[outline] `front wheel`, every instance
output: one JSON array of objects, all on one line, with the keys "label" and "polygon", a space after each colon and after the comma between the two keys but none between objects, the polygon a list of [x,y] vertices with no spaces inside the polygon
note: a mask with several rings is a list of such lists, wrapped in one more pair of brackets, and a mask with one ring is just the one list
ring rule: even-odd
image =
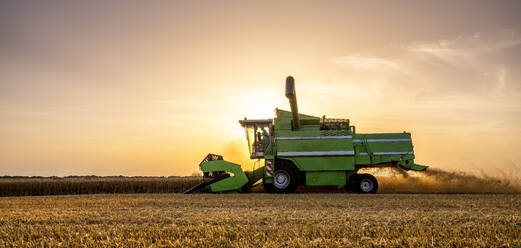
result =
[{"label": "front wheel", "polygon": [[378,184],[377,179],[373,176],[369,174],[360,174],[357,176],[356,185],[356,191],[359,193],[376,193],[378,188]]},{"label": "front wheel", "polygon": [[296,191],[298,184],[298,172],[292,166],[287,163],[279,163],[275,165],[274,179],[273,184],[266,184],[264,185],[267,192],[274,193],[293,193]]}]

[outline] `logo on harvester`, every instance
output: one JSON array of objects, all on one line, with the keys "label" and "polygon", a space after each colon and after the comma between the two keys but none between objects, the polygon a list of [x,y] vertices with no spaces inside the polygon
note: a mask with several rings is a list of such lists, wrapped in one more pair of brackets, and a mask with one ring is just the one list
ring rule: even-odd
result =
[{"label": "logo on harvester", "polygon": [[266,171],[266,176],[274,177],[273,176],[273,165],[271,160],[266,160],[266,167],[265,165]]}]

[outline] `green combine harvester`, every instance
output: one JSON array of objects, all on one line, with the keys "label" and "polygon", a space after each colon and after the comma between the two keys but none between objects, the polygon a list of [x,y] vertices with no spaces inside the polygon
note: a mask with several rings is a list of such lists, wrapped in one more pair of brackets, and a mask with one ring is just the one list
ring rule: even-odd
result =
[{"label": "green combine harvester", "polygon": [[425,171],[427,166],[415,164],[413,146],[410,133],[382,133],[364,134],[356,133],[355,126],[350,125],[349,119],[342,119],[310,116],[298,113],[295,85],[293,77],[289,76],[286,80],[286,88],[285,95],[289,100],[291,111],[276,109],[276,115],[274,119],[246,119],[238,121],[245,130],[251,159],[257,159],[260,166],[252,171],[243,171],[240,165],[226,161],[220,155],[210,154],[200,163],[200,168],[203,173],[203,182],[184,193],[190,193],[200,190],[223,193],[246,192],[261,180],[265,190],[274,193],[292,193],[296,191],[298,185],[315,186],[326,186],[343,185],[346,190],[361,193],[375,193],[378,188],[378,183],[375,177],[369,174],[358,174],[358,169],[372,167],[398,167],[405,170]]}]

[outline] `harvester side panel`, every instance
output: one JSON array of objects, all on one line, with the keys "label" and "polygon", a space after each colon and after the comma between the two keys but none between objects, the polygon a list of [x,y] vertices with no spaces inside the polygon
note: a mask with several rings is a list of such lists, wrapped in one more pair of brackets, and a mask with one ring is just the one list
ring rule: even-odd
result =
[{"label": "harvester side panel", "polygon": [[320,171],[312,172],[314,171],[309,171],[305,173],[305,185],[323,186],[344,185],[346,184],[347,179],[347,175],[346,171]]},{"label": "harvester side panel", "polygon": [[311,156],[309,157],[280,157],[286,159],[291,160],[300,171],[327,171],[350,170],[355,170],[354,160],[353,156]]},{"label": "harvester side panel", "polygon": [[354,157],[355,152],[353,146],[352,137],[346,130],[320,130],[318,125],[302,125],[299,131],[276,130],[275,145],[277,157],[291,160],[300,171],[327,171],[350,170],[354,170]]},{"label": "harvester side panel", "polygon": [[419,165],[414,163],[414,159],[415,157],[413,149],[414,147],[412,143],[411,134],[403,132],[405,133],[392,133],[370,134],[357,134],[353,135],[353,143],[356,155],[355,160],[357,167],[370,166],[375,166],[388,163],[398,164],[401,167],[405,169],[409,169],[421,171],[426,169],[426,166]]},{"label": "harvester side panel", "polygon": [[357,134],[353,135],[353,142],[356,154],[355,160],[357,165],[374,165],[384,163],[394,162],[406,160],[413,160],[414,158],[413,147],[410,133],[382,133],[380,134]]}]

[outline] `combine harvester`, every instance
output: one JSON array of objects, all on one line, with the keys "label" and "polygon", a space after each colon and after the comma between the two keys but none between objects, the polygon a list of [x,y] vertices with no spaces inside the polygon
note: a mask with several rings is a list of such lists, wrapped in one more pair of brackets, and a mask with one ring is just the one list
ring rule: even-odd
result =
[{"label": "combine harvester", "polygon": [[238,121],[245,130],[251,159],[258,159],[258,163],[264,165],[252,171],[243,172],[240,165],[226,161],[220,155],[210,154],[200,163],[200,168],[204,175],[202,183],[184,192],[190,193],[200,190],[212,192],[245,192],[262,179],[263,186],[267,192],[278,193],[292,193],[296,191],[298,185],[315,186],[324,186],[343,185],[346,190],[361,193],[375,193],[378,188],[378,183],[375,177],[369,174],[358,174],[358,169],[372,167],[398,167],[405,170],[425,171],[427,166],[415,164],[411,134],[406,132],[400,133],[385,133],[363,134],[356,133],[355,126],[350,125],[349,119],[323,118],[298,113],[295,85],[293,77],[289,76],[286,80],[285,96],[289,99],[291,111],[276,109],[276,115],[274,119],[246,119]]}]

